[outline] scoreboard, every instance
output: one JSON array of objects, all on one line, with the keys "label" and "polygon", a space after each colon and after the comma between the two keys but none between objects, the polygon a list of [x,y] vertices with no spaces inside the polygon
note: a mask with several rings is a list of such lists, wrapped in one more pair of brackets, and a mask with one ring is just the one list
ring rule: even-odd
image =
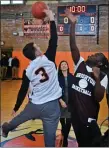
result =
[{"label": "scoreboard", "polygon": [[66,7],[67,8],[73,13],[71,14],[77,15],[77,21],[75,31],[76,35],[96,35],[96,5],[74,5],[72,6],[58,6],[57,10],[58,12],[58,16],[57,20],[58,24],[57,28],[58,30],[58,35],[69,35],[70,29],[70,23],[68,19],[65,14]]}]

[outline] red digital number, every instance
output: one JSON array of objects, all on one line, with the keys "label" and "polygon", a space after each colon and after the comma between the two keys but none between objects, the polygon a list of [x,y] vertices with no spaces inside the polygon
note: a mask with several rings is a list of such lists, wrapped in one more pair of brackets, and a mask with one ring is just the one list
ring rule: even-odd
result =
[{"label": "red digital number", "polygon": [[63,32],[64,29],[63,26],[60,26],[59,29],[60,32]]},{"label": "red digital number", "polygon": [[86,7],[84,6],[82,6],[82,12],[86,12]]},{"label": "red digital number", "polygon": [[76,12],[81,13],[82,12],[86,12],[86,6],[73,6],[71,7],[70,8],[70,12],[75,13]]},{"label": "red digital number", "polygon": [[36,75],[41,74],[42,78],[40,81],[42,83],[48,80],[49,78],[44,68],[42,67],[37,70],[35,72]]},{"label": "red digital number", "polygon": [[77,12],[80,12],[78,13],[82,12],[86,12],[86,7],[84,6],[77,6]]},{"label": "red digital number", "polygon": [[82,11],[81,6],[78,6],[77,8],[77,12],[81,12]]},{"label": "red digital number", "polygon": [[73,7],[70,7],[70,12],[75,12],[76,10],[75,6],[71,6]]}]

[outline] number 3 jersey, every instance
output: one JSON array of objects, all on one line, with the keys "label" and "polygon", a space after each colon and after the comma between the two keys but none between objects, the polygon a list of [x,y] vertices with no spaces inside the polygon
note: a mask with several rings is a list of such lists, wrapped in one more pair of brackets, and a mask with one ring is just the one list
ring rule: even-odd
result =
[{"label": "number 3 jersey", "polygon": [[27,68],[26,71],[26,75],[30,81],[30,88],[29,99],[31,99],[31,102],[35,104],[42,104],[50,101],[55,100],[61,97],[62,95],[62,91],[60,86],[59,85],[58,79],[57,72],[55,65],[52,61],[48,60],[48,58],[44,55],[38,57],[34,60],[33,60]]}]

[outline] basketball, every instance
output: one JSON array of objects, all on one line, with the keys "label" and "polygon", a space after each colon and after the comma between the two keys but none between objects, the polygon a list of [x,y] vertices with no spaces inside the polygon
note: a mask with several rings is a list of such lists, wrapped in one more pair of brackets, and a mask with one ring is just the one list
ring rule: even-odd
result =
[{"label": "basketball", "polygon": [[43,19],[46,15],[43,11],[45,9],[47,9],[47,5],[43,2],[37,2],[33,4],[32,7],[32,14],[35,18],[39,19]]}]

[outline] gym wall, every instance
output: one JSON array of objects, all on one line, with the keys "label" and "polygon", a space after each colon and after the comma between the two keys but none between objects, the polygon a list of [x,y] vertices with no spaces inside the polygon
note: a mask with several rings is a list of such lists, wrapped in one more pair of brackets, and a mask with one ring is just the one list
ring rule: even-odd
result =
[{"label": "gym wall", "polygon": [[[27,5],[17,6],[19,5],[13,6],[1,6],[1,13],[5,15],[8,14],[7,17],[6,19],[2,19],[1,22],[1,40],[5,41],[5,48],[8,47],[12,47],[13,49],[13,56],[17,56],[19,59],[20,60],[19,77],[22,77],[22,73],[23,71],[27,66],[29,61],[22,55],[22,49],[25,45],[26,44],[30,42],[34,42],[39,45],[43,51],[44,52],[46,51],[48,44],[48,39],[40,39],[27,37],[23,36],[18,36],[20,35],[15,36],[14,37],[13,32],[17,32],[22,31],[23,27],[22,26],[22,19],[9,19],[8,16],[11,17],[9,14],[21,13],[26,12],[31,12],[31,8],[32,4],[29,4],[27,1]],[[103,52],[107,57],[108,55],[108,7],[106,4],[109,2],[106,0],[102,1],[99,1],[95,3],[96,2],[86,3],[89,4],[94,4],[101,5],[99,8],[99,44],[97,44],[97,36],[76,36],[77,44],[82,56],[86,59],[87,59],[87,56],[95,52]],[[69,37],[67,36],[59,36],[58,39],[58,44],[56,60],[57,66],[61,60],[67,60],[70,66],[70,71],[73,72],[73,67],[74,67],[70,52],[69,41]],[[53,0],[51,4],[49,1],[49,6],[53,11],[55,14],[56,20],[57,22],[57,5],[60,5],[61,3],[54,1],[53,3]],[[62,5],[70,4],[74,4],[72,3],[65,3]]]}]

